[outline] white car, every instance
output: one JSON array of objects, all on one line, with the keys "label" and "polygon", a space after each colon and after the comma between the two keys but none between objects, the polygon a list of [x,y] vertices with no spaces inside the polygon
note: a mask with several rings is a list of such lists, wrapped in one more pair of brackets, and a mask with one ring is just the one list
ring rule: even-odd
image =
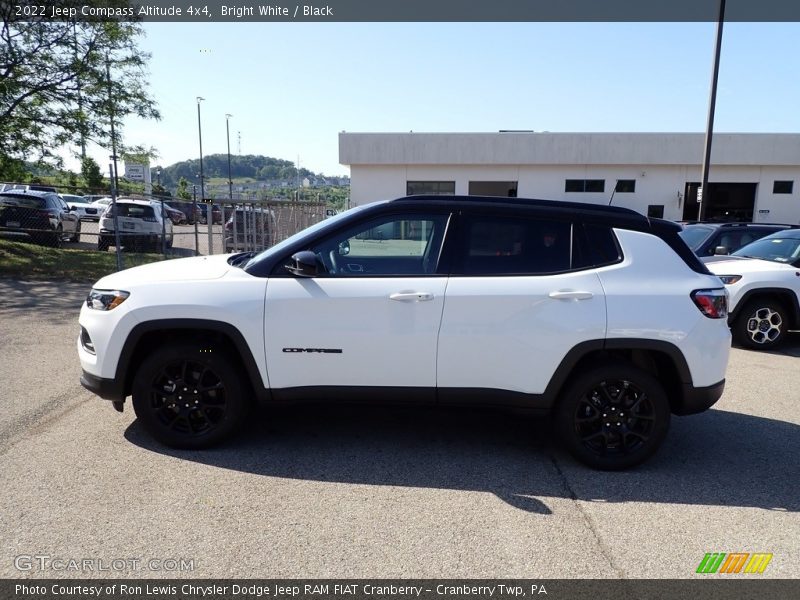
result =
[{"label": "white car", "polygon": [[791,229],[771,234],[743,247],[731,255],[704,259],[709,269],[720,277],[730,293],[730,315],[729,320],[735,340],[748,348],[765,350],[774,348],[784,341],[787,333],[800,329],[800,230]]},{"label": "white car", "polygon": [[129,395],[141,426],[159,441],[172,447],[203,448],[229,437],[244,421],[252,402],[389,402],[502,407],[552,415],[557,435],[576,458],[597,469],[622,469],[638,464],[657,450],[666,435],[671,415],[704,412],[722,395],[730,345],[726,291],[678,236],[679,226],[621,208],[574,203],[502,198],[418,196],[362,206],[322,221],[265,251],[164,261],[115,273],[97,281],[81,311],[77,348],[83,372],[81,383],[122,410]]},{"label": "white car", "polygon": [[[149,251],[159,252],[162,247],[162,237],[164,237],[166,247],[171,249],[173,241],[173,226],[171,220],[160,209],[149,201],[129,199],[117,199],[116,204],[120,243],[122,247],[136,251]],[[105,251],[111,246],[115,246],[117,236],[115,232],[113,205],[109,205],[100,217],[98,244],[98,250]]]},{"label": "white car", "polygon": [[62,198],[81,220],[99,221],[100,215],[105,208],[85,201],[83,196],[67,194],[59,194]]}]

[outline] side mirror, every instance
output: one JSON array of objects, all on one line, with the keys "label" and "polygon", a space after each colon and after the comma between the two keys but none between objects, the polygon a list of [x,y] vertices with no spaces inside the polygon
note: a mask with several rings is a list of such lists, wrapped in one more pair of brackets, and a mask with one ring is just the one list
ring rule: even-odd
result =
[{"label": "side mirror", "polygon": [[69,212],[72,212],[77,210],[77,207],[70,205],[68,205],[68,208]]},{"label": "side mirror", "polygon": [[339,244],[338,249],[338,253],[340,256],[344,256],[349,255],[350,251],[350,247],[349,240],[346,240],[340,243]]},{"label": "side mirror", "polygon": [[290,264],[285,265],[285,269],[297,277],[314,277],[324,272],[324,268],[317,256],[313,251],[301,251],[292,255]]},{"label": "side mirror", "polygon": [[728,248],[725,246],[717,246],[714,250],[714,255],[728,255],[729,253]]}]

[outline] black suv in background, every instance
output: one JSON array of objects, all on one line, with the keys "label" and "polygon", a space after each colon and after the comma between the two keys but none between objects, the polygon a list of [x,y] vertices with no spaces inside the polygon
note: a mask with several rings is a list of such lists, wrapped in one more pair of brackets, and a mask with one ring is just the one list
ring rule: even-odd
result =
[{"label": "black suv in background", "polygon": [[10,191],[0,193],[0,232],[6,236],[27,239],[43,245],[59,246],[64,239],[75,242],[79,241],[80,233],[80,221],[77,215],[57,193],[38,191]]},{"label": "black suv in background", "polygon": [[679,235],[695,254],[701,257],[707,256],[731,254],[742,247],[767,235],[784,230],[799,227],[796,225],[778,224],[742,223],[741,222],[723,223],[698,222],[684,224],[683,229]]}]

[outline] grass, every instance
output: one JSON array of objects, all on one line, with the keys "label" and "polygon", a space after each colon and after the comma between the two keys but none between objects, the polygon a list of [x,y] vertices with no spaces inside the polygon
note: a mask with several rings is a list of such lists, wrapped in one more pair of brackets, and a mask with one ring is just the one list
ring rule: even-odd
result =
[{"label": "grass", "polygon": [[[84,282],[93,282],[102,277],[117,271],[115,252],[104,252],[70,249],[57,249],[24,242],[18,242],[0,239],[0,276],[27,279],[55,279]],[[123,253],[123,269],[162,260],[163,256],[159,254],[145,254]]]}]

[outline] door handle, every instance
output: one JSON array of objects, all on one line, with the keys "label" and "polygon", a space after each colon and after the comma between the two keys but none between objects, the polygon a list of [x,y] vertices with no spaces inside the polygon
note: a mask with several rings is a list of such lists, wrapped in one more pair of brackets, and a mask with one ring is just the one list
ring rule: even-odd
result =
[{"label": "door handle", "polygon": [[397,292],[392,294],[388,297],[392,300],[404,302],[412,302],[429,301],[434,298],[433,294],[426,292]]},{"label": "door handle", "polygon": [[555,299],[564,300],[568,300],[572,299],[577,300],[584,300],[593,298],[593,293],[586,291],[560,290],[549,293],[549,297]]}]

